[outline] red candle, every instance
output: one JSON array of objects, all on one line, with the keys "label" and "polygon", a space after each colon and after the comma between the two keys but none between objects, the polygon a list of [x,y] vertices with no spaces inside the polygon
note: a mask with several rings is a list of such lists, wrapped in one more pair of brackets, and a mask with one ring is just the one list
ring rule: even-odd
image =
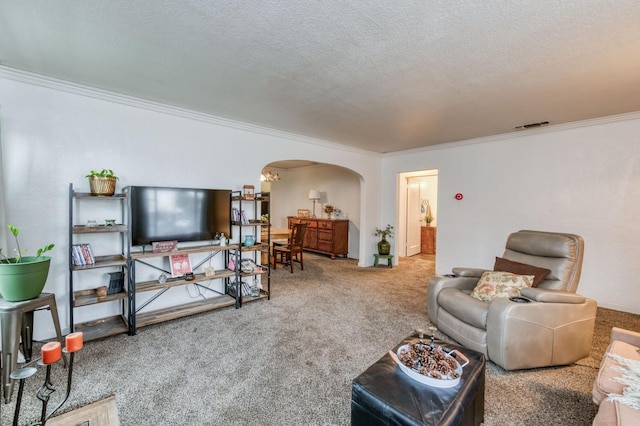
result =
[{"label": "red candle", "polygon": [[75,332],[67,335],[65,339],[66,351],[70,353],[75,352],[83,348],[83,332]]},{"label": "red candle", "polygon": [[51,342],[47,343],[43,346],[41,350],[42,354],[42,360],[43,364],[47,365],[55,363],[61,359],[62,353],[62,347],[60,342]]}]

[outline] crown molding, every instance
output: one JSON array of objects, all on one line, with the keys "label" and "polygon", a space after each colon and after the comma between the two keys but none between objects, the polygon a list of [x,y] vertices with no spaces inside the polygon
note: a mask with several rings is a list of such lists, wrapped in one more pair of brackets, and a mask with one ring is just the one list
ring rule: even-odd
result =
[{"label": "crown molding", "polygon": [[613,115],[578,121],[521,130],[515,130],[511,132],[459,141],[440,144],[408,150],[386,153],[385,157],[400,156],[404,156],[408,154],[425,152],[429,151],[459,147],[484,143],[488,143],[525,137],[539,134],[550,133],[573,129],[632,120],[636,120],[640,119],[640,111]]},{"label": "crown molding", "polygon": [[55,78],[10,67],[0,64],[0,78],[38,86],[50,89],[128,106],[188,119],[260,134],[267,136],[277,137],[307,144],[340,150],[368,156],[381,158],[382,154],[345,145],[338,142],[315,138],[295,133],[275,129],[212,115],[131,96]]},{"label": "crown molding", "polygon": [[464,146],[474,144],[487,143],[552,132],[631,120],[640,119],[640,111],[620,114],[529,129],[513,131],[506,133],[440,144],[395,152],[381,153],[357,148],[331,141],[229,119],[139,98],[29,72],[6,66],[0,64],[0,78],[38,86],[73,94],[174,116],[279,138],[287,139],[297,142],[379,158],[399,156],[410,154]]}]

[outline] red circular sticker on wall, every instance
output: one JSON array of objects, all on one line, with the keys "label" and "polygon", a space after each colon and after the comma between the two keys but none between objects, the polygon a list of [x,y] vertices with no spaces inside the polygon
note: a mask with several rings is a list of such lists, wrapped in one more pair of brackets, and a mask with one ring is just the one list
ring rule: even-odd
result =
[{"label": "red circular sticker on wall", "polygon": [[463,198],[463,194],[459,193],[455,194],[455,199],[458,200],[462,200]]}]

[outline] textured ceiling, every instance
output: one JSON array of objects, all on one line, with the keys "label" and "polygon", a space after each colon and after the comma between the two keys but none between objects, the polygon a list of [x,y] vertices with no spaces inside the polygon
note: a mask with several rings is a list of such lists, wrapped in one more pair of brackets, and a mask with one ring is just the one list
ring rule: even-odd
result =
[{"label": "textured ceiling", "polygon": [[497,1],[475,0],[429,0],[403,1],[375,0],[328,1],[258,0],[112,0],[72,1],[0,0],[0,65],[19,69],[201,112],[381,152],[389,152],[509,132],[519,125],[547,120],[555,124],[640,110],[640,3],[636,0],[526,0]]}]

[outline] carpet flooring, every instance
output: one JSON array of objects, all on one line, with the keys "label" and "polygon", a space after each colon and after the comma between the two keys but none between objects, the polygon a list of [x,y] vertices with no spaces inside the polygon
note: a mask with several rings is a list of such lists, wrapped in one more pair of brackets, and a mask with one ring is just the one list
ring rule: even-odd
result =
[{"label": "carpet flooring", "polygon": [[[241,309],[228,308],[142,328],[136,336],[121,335],[87,343],[76,359],[72,394],[61,413],[115,395],[122,425],[349,425],[351,381],[412,331],[429,325],[426,309],[427,282],[434,269],[433,257],[420,255],[405,259],[395,268],[358,268],[355,259],[335,259],[305,253],[305,271],[278,269],[272,272],[272,299],[245,304]],[[589,425],[597,412],[591,400],[591,388],[613,325],[638,330],[639,316],[599,308],[593,350],[588,357],[571,366],[508,372],[488,361],[486,375],[485,425]],[[43,368],[27,382],[20,424],[28,424],[38,418],[40,406],[34,395],[44,378]],[[11,403],[1,406],[1,425],[11,424],[16,398],[15,390]],[[62,389],[66,384],[66,370],[58,366],[54,371],[54,384]],[[54,407],[59,397],[58,390],[49,405]]]}]

